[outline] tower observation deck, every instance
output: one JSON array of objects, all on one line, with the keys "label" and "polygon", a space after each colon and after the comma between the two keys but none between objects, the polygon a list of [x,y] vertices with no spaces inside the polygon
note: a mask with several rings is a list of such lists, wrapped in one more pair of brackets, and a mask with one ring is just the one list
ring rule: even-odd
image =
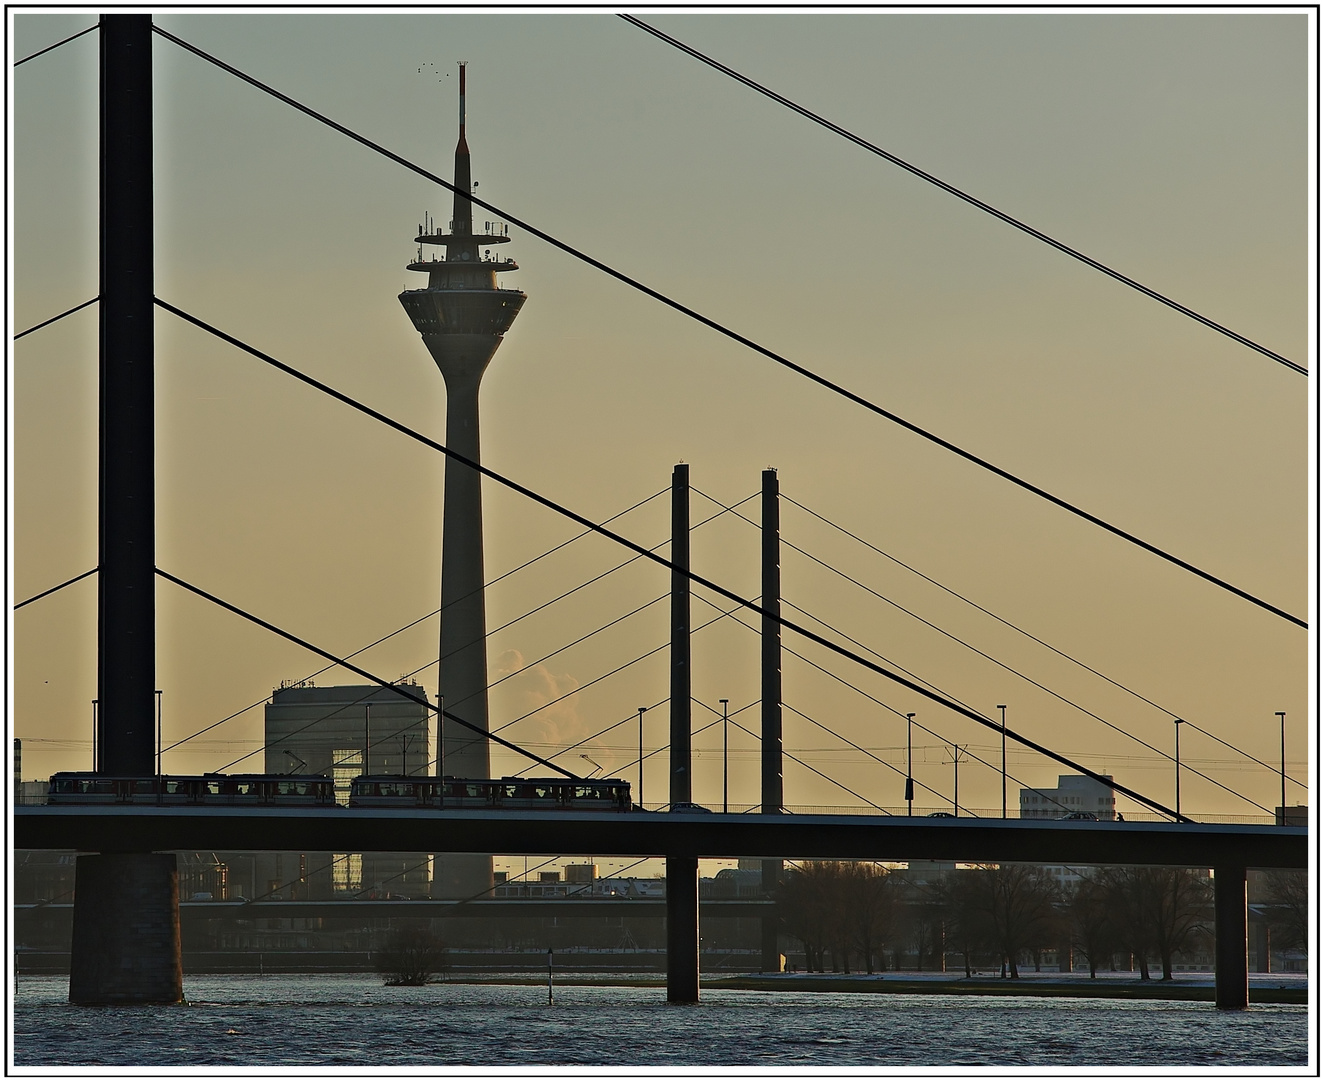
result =
[{"label": "tower observation deck", "polygon": [[[499,287],[496,274],[519,269],[512,259],[491,256],[492,249],[509,241],[507,227],[487,221],[482,232],[474,232],[471,200],[472,186],[465,111],[466,67],[459,65],[459,135],[455,153],[453,214],[448,231],[437,229],[429,219],[417,228],[418,255],[406,269],[428,275],[426,287],[402,292],[399,299],[445,379],[447,395],[446,445],[473,462],[480,462],[478,391],[486,368],[526,299],[524,292]],[[488,727],[486,629],[484,591],[483,524],[480,473],[448,457],[445,468],[441,597],[439,693],[444,696],[444,709],[487,731]],[[488,741],[452,721],[441,720],[441,747],[444,757],[437,770],[453,776],[483,778],[491,776]],[[423,248],[442,247],[444,257],[428,257]]]}]

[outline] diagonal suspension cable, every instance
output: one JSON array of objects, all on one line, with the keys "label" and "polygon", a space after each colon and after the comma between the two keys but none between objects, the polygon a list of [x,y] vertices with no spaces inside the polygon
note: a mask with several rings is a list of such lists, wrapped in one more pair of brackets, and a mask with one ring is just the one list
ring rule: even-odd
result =
[{"label": "diagonal suspension cable", "polygon": [[18,610],[45,597],[53,594],[81,580],[98,572],[99,567],[94,567],[53,587],[47,589],[12,606],[14,611]]},{"label": "diagonal suspension cable", "polygon": [[[1105,530],[1307,630],[1307,622],[1114,525],[919,426],[737,332],[558,239],[472,193],[459,191],[454,185],[418,165],[153,24],[152,31],[241,80],[422,177],[490,211],[566,253],[700,323],[882,417]],[[177,308],[166,307],[185,318]]]},{"label": "diagonal suspension cable", "polygon": [[[352,658],[436,615],[443,613],[446,608],[463,601],[480,590],[473,590],[426,614],[419,617],[349,654],[347,658]],[[592,534],[592,530],[585,530],[494,578],[483,586],[483,590],[490,587],[582,538]],[[207,726],[164,748],[163,753],[173,749],[269,701],[272,695],[267,695],[261,699]],[[552,600],[488,632],[488,637],[549,606],[605,575],[601,575],[564,593]],[[669,489],[663,489],[610,517],[607,522],[616,520],[637,509],[665,493]],[[367,700],[369,695],[349,703],[317,720],[314,724],[338,715],[342,711]],[[304,681],[315,677],[337,666],[332,663],[305,676]],[[432,665],[432,660],[408,673],[405,677],[414,677]],[[274,744],[265,744],[245,757],[259,752]],[[289,735],[297,734],[307,728],[301,728]]]},{"label": "diagonal suspension cable", "polygon": [[98,22],[76,33],[40,50],[14,62],[12,67],[16,67],[56,49],[96,29],[100,26]]},{"label": "diagonal suspension cable", "polygon": [[1175,811],[1026,737],[909,680],[750,600],[688,569],[683,568],[596,522],[471,459],[244,342],[157,298],[156,304],[275,368],[428,447],[550,510],[596,532],[657,564],[730,600],[933,701],[1114,789],[1164,814],[1175,816]]},{"label": "diagonal suspension cable", "polygon": [[1160,293],[986,203],[817,114],[677,39],[631,15],[620,13],[618,17],[755,91],[853,143],[1061,252],[1300,374],[1309,374],[1306,368]]},{"label": "diagonal suspension cable", "polygon": [[99,301],[99,295],[63,312],[15,334],[11,340],[16,341],[24,337],[56,322]]},{"label": "diagonal suspension cable", "polygon": [[[1099,678],[1178,721],[1186,724],[1220,744],[1257,764],[1276,772],[1276,767],[1174,712],[1063,651],[940,582],[833,521],[819,514],[783,493],[782,498],[811,516],[914,574],[952,596]],[[1286,778],[1304,790],[1308,790],[1308,785],[1292,776]],[[1172,760],[1169,756],[1154,747],[1148,747]],[[709,500],[721,505],[718,501],[706,496]]]},{"label": "diagonal suspension cable", "polygon": [[285,630],[157,567],[155,574],[273,633],[324,657],[380,686],[428,709],[508,749],[555,770],[569,779],[578,780],[583,778],[511,742],[431,703],[414,697],[398,686]]},{"label": "diagonal suspension cable", "polygon": [[[1173,757],[1147,741],[1038,682],[1029,676],[993,657],[953,634],[934,624],[826,562],[788,541],[781,540],[783,544],[913,618],[1056,698],[1169,761],[1175,761]],[[956,701],[961,701],[948,691],[939,688],[815,615],[786,600],[785,604],[858,647],[886,662],[894,665],[912,677]],[[1190,765],[1185,765],[1186,770],[1259,809],[1270,814],[1268,809],[1245,795]],[[857,687],[788,647],[786,651],[849,687],[864,693]],[[730,510],[737,517],[752,525],[756,524],[735,510]],[[899,717],[905,715],[883,702],[877,701]],[[708,495],[703,497],[721,506],[719,501]],[[741,620],[736,620],[749,629],[754,630]]]},{"label": "diagonal suspension cable", "polygon": [[[846,785],[782,748],[782,754],[844,791],[879,811],[887,816],[893,816],[890,811],[850,788]],[[760,741],[760,736],[731,718],[731,724]],[[710,727],[721,721],[713,721]]]}]

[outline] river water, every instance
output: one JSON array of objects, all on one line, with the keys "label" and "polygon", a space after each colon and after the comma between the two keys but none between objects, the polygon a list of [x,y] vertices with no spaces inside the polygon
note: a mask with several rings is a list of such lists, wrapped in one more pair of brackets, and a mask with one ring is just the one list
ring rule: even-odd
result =
[{"label": "river water", "polygon": [[317,1067],[358,1072],[375,1066],[484,1068],[691,1066],[797,1067],[1090,1066],[1095,1068],[1245,1066],[1270,1067],[1308,1066],[1309,1022],[1305,1006],[1259,1005],[1241,1013],[1218,1013],[1211,1004],[1067,999],[704,990],[701,1006],[668,1006],[663,989],[602,985],[556,987],[553,1007],[543,986],[437,984],[418,988],[388,988],[368,975],[189,976],[185,984],[191,1005],[168,1007],[76,1007],[68,1004],[66,978],[24,977],[17,988],[13,1011],[14,1065],[42,1067],[113,1066],[140,1068]]}]

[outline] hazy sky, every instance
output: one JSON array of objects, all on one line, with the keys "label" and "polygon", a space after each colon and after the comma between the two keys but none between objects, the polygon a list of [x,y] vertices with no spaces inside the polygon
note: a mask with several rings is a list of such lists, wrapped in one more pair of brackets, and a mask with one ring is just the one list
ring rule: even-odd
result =
[{"label": "hazy sky", "polygon": [[[1307,379],[1094,272],[815,126],[608,14],[158,14],[159,25],[447,177],[457,117],[453,70],[469,60],[469,141],[481,196],[915,422],[1302,617],[1309,617],[1309,388]],[[1308,634],[1084,523],[825,391],[511,228],[526,306],[491,366],[483,389],[484,463],[585,514],[603,519],[667,487],[674,462],[689,462],[694,487],[728,504],[756,492],[764,466],[778,467],[783,493],[1117,681],[1271,763],[1280,756],[1275,710],[1288,710],[1291,769],[1306,775]],[[852,131],[1300,363],[1309,363],[1309,18],[1301,13],[881,14],[653,15],[654,24]],[[424,282],[404,270],[423,211],[447,221],[451,196],[160,39],[156,39],[157,295],[439,439],[444,435],[444,384],[395,296]],[[159,565],[330,649],[349,653],[435,608],[439,586],[441,458],[162,313],[157,318]],[[12,313],[21,329],[96,294],[96,39],[92,34],[16,70],[12,83]],[[96,314],[89,308],[12,349],[12,591],[21,599],[96,564]],[[789,549],[782,570],[785,599],[982,712],[1006,702],[1012,727],[1154,796],[1173,801],[1173,768],[1148,750]],[[540,664],[538,658],[667,592],[666,572],[637,563],[492,637],[491,654],[494,726],[666,643],[665,601]],[[784,539],[1161,750],[1173,750],[1173,721],[786,504]],[[317,658],[160,583],[158,665],[168,744],[319,668]],[[13,616],[13,713],[28,778],[89,764],[97,590],[91,578]],[[784,701],[903,769],[904,721],[815,668],[816,663],[992,762],[1000,759],[994,734],[788,636]],[[664,650],[505,731],[541,751],[580,738],[668,695]],[[587,539],[490,589],[489,626],[498,627],[627,557],[602,539]],[[694,696],[738,710],[759,696],[756,635],[726,619],[694,637]],[[574,526],[488,483],[486,562],[493,578],[576,533]],[[786,749],[885,807],[902,805],[903,778],[787,711]],[[750,596],[759,590],[757,532],[729,515],[694,533],[694,568]],[[1268,808],[1279,800],[1278,777],[1185,728],[1184,759]],[[166,757],[167,771],[218,769],[261,743],[260,707]],[[434,618],[360,658],[384,678],[419,668],[435,656]],[[14,57],[87,26],[94,13],[13,15]],[[855,798],[787,760],[786,803],[843,806]],[[586,749],[607,770],[634,778],[636,726],[627,724]],[[1189,774],[1182,801],[1193,816],[1260,812]],[[756,743],[732,731],[732,802],[757,802]],[[916,735],[917,779],[949,795],[952,771],[941,739]],[[720,801],[720,731],[695,736],[698,798]],[[997,772],[973,761],[960,769],[961,803],[1000,810]],[[664,497],[622,519],[620,529],[649,546],[667,539]],[[1056,764],[1012,749],[1009,772],[1031,785],[1054,785]],[[662,706],[649,714],[649,746],[665,741]],[[662,756],[648,790],[664,791]],[[695,522],[714,507],[695,495]]]}]

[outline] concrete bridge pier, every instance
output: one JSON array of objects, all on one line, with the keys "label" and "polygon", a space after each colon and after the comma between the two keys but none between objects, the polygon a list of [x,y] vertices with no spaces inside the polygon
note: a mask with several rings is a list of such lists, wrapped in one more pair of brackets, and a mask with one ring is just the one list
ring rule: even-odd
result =
[{"label": "concrete bridge pier", "polygon": [[119,853],[78,856],[76,867],[69,998],[73,1004],[171,1004],[183,998],[177,864],[175,854]]},{"label": "concrete bridge pier", "polygon": [[1247,871],[1245,865],[1223,864],[1214,867],[1215,941],[1215,1001],[1218,1009],[1243,1009],[1248,1007],[1248,944]]},{"label": "concrete bridge pier", "polygon": [[669,856],[666,863],[667,1000],[673,1003],[696,1003],[699,999],[699,945],[698,858]]}]

